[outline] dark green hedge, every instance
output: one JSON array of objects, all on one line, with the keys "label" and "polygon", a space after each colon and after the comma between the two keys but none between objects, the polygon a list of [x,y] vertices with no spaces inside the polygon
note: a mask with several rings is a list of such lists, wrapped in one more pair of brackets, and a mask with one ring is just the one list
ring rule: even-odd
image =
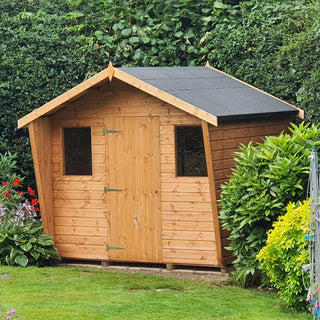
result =
[{"label": "dark green hedge", "polygon": [[317,89],[320,82],[319,67],[319,6],[316,2],[307,0],[285,1],[266,0],[238,1],[146,0],[58,0],[53,2],[48,0],[2,0],[0,16],[0,127],[0,153],[10,151],[18,154],[18,161],[21,173],[27,177],[29,185],[33,177],[33,169],[26,129],[17,130],[16,125],[19,118],[106,67],[110,59],[117,66],[143,66],[204,65],[208,60],[211,65],[254,85],[289,102],[303,106],[309,120],[318,122],[319,106]]}]

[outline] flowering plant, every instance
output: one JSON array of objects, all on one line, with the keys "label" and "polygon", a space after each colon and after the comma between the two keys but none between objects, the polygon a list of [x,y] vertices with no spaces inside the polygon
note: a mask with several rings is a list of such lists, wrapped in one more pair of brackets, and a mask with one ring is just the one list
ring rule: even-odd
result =
[{"label": "flowering plant", "polygon": [[57,250],[54,246],[54,243],[48,235],[44,234],[39,213],[39,201],[34,190],[29,186],[25,192],[22,191],[21,180],[15,176],[14,179],[9,179],[1,184],[0,191],[0,264],[15,265],[23,266],[32,265],[42,266],[55,264],[60,258]]},{"label": "flowering plant", "polygon": [[[6,315],[3,319],[2,317],[2,320],[9,320],[13,318],[18,318],[19,316],[16,312],[16,311],[17,310],[13,309],[7,312],[7,317]],[[0,310],[0,316],[2,313],[0,308]]]},{"label": "flowering plant", "polygon": [[0,188],[0,222],[4,224],[9,222],[14,225],[19,225],[23,226],[27,223],[36,223],[40,221],[39,216],[39,201],[36,195],[34,190],[30,187],[27,188],[28,191],[26,192],[21,191],[21,180],[17,178],[10,183],[6,181],[2,183],[2,185]]}]

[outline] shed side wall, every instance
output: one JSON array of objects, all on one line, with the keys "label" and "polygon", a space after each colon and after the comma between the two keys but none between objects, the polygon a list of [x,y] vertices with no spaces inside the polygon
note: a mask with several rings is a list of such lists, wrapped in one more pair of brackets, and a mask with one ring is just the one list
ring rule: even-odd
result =
[{"label": "shed side wall", "polygon": [[[257,142],[262,142],[266,136],[274,135],[278,135],[290,126],[290,119],[265,119],[261,120],[241,121],[234,123],[233,122],[222,124],[217,127],[210,125],[209,127],[214,173],[218,200],[220,198],[221,192],[221,185],[228,181],[228,175],[229,177],[235,164],[234,157],[234,152],[240,151],[239,146],[243,144],[247,145],[250,141]],[[222,265],[230,265],[234,259],[229,251],[222,249]],[[228,242],[227,238],[229,234],[226,230],[221,230],[221,235],[222,247],[228,246]]]}]

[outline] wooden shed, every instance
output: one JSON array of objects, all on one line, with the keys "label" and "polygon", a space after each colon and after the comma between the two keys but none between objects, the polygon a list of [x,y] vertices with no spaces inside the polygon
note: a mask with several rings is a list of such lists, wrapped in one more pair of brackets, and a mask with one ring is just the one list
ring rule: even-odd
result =
[{"label": "wooden shed", "polygon": [[224,249],[227,234],[220,228],[217,203],[221,184],[225,182],[234,164],[233,153],[239,150],[239,145],[254,141],[261,141],[265,136],[277,134],[287,129],[292,118],[297,116],[304,117],[301,110],[209,66],[201,67],[156,67],[114,68],[110,62],[108,68],[30,113],[17,122],[20,129],[28,124],[44,230],[53,237],[56,246],[63,258],[86,260],[135,262],[220,267],[230,264],[233,260],[229,252]]}]

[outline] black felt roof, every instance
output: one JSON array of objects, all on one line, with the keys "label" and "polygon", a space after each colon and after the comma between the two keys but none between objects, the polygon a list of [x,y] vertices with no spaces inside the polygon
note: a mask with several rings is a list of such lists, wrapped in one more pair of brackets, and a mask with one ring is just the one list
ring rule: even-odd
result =
[{"label": "black felt roof", "polygon": [[225,121],[242,119],[287,116],[298,114],[298,110],[290,105],[263,92],[216,70],[208,67],[135,67],[131,68],[118,68],[122,71],[192,105],[209,113],[217,117],[219,121]]}]

